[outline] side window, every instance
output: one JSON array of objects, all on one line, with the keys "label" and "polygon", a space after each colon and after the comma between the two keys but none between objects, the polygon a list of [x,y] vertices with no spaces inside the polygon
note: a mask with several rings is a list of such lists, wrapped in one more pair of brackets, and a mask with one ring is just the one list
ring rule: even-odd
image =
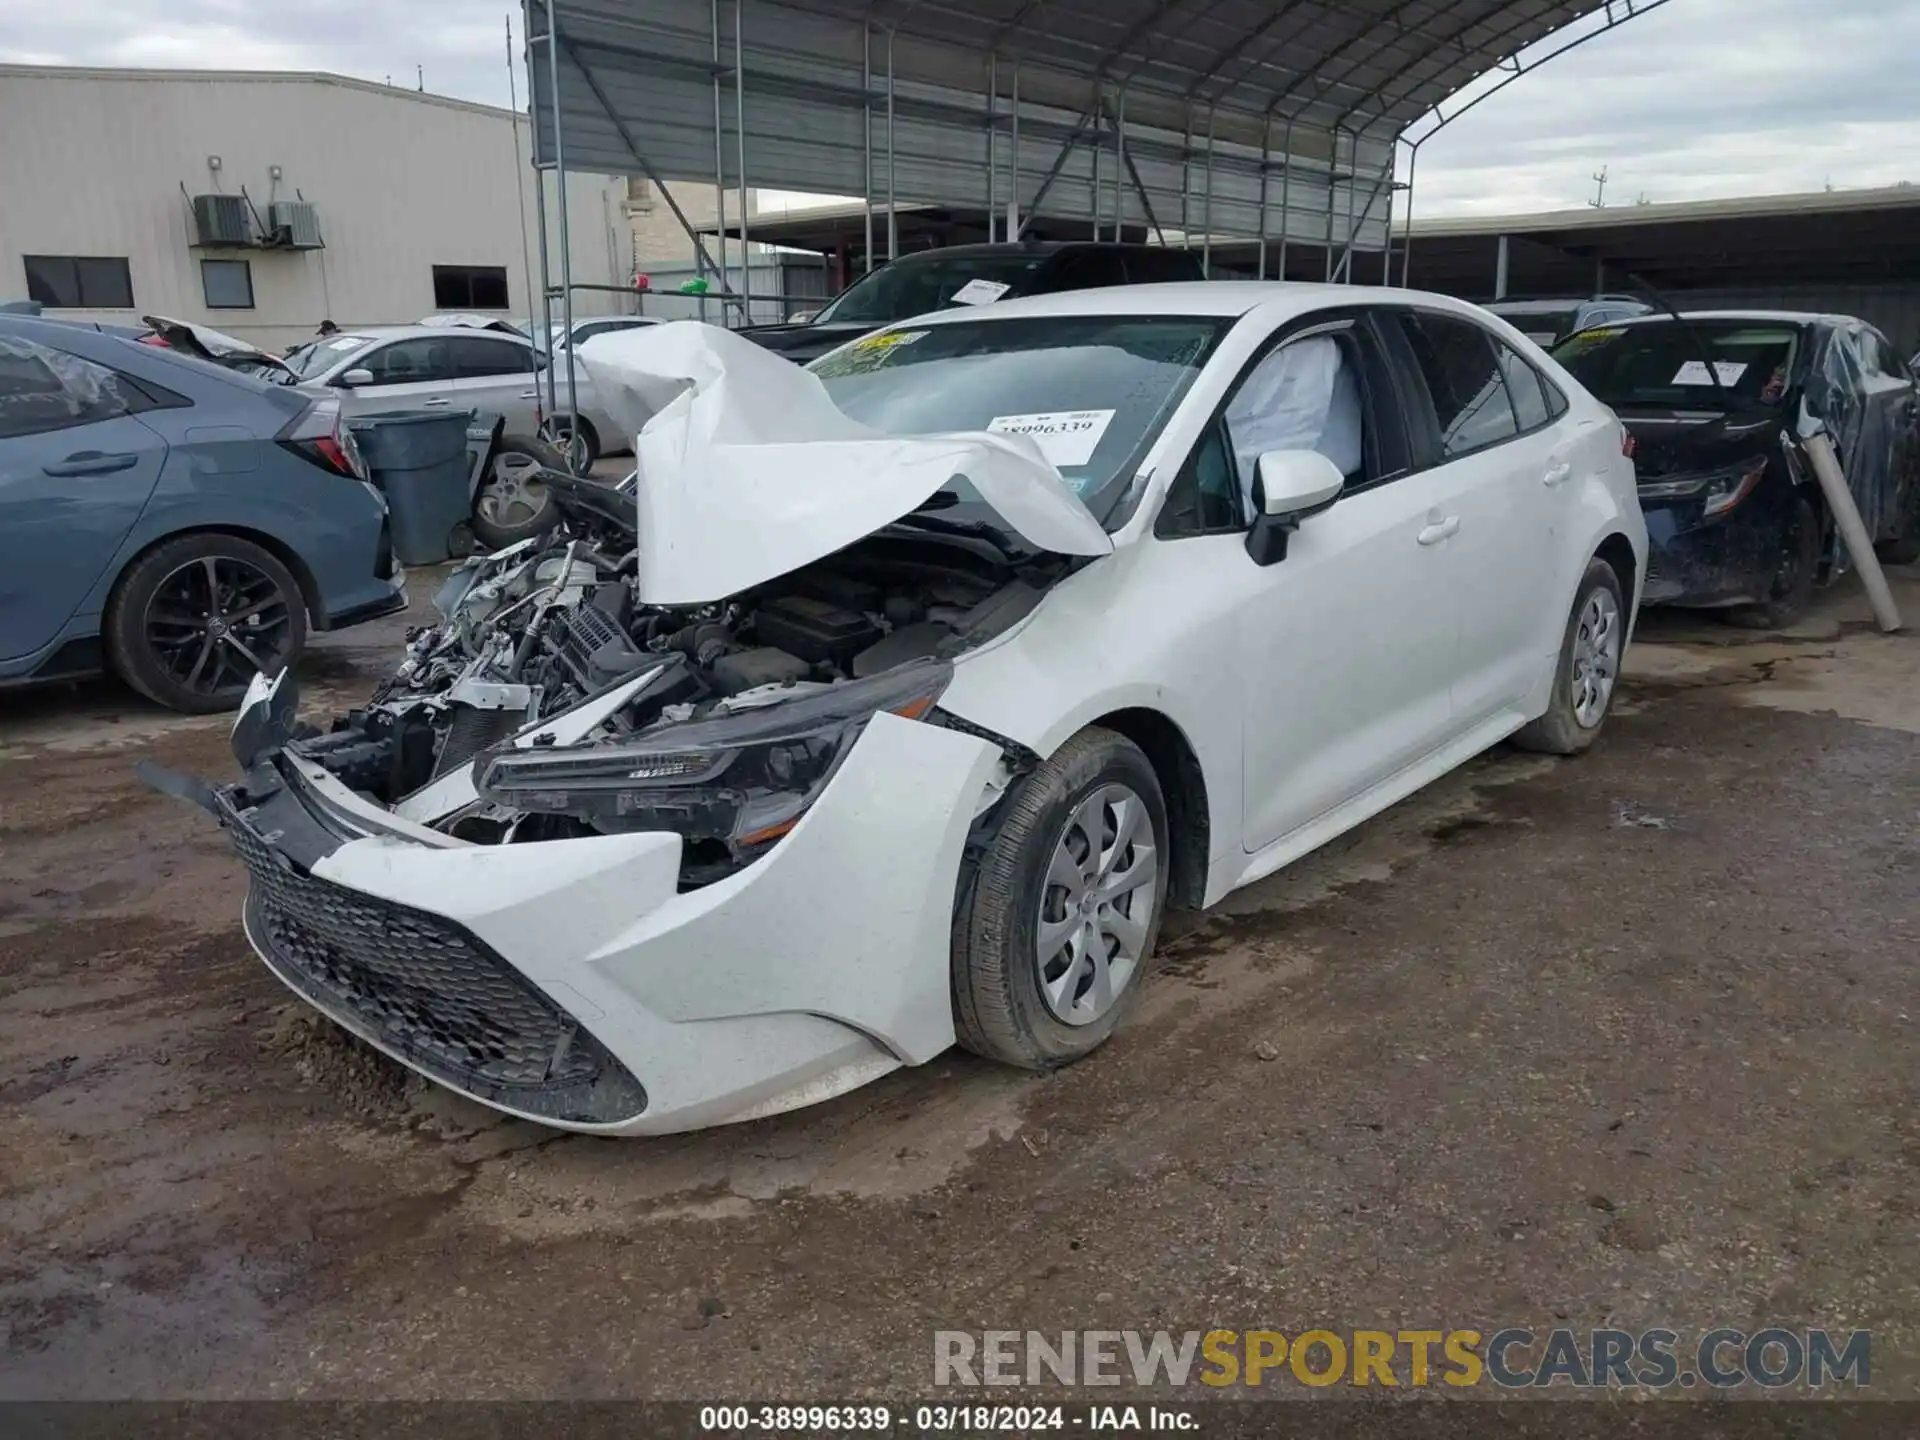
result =
[{"label": "side window", "polygon": [[1551,410],[1543,389],[1545,382],[1531,364],[1503,344],[1498,347],[1500,364],[1510,396],[1519,430],[1525,433],[1545,425],[1551,420]]},{"label": "side window", "polygon": [[1225,416],[1239,487],[1249,520],[1254,512],[1253,499],[1259,455],[1271,450],[1306,449],[1325,454],[1351,483],[1364,476],[1363,418],[1356,365],[1339,336],[1320,334],[1288,342],[1269,354],[1246,376],[1228,404]]},{"label": "side window", "polygon": [[123,415],[133,408],[117,372],[65,352],[17,338],[0,337],[0,439],[77,427]]},{"label": "side window", "polygon": [[457,337],[448,342],[455,374],[463,379],[530,373],[534,368],[530,349],[508,341],[484,339],[473,337]]},{"label": "side window", "polygon": [[1156,536],[1166,539],[1223,533],[1237,533],[1247,528],[1238,478],[1222,420],[1214,420],[1169,491],[1154,527]]},{"label": "side window", "polygon": [[376,350],[359,363],[373,373],[377,384],[416,383],[451,380],[454,373],[449,353],[450,343],[447,339],[424,337],[393,342]]},{"label": "side window", "polygon": [[1427,312],[1407,312],[1399,318],[1432,401],[1444,460],[1457,459],[1518,434],[1518,424],[1496,360],[1491,336],[1478,326],[1456,317]]},{"label": "side window", "polygon": [[1258,456],[1273,449],[1311,449],[1327,456],[1351,483],[1360,483],[1372,474],[1363,401],[1362,357],[1353,331],[1309,335],[1286,342],[1259,360],[1241,381],[1173,484],[1154,529],[1161,539],[1245,530],[1255,516]]}]

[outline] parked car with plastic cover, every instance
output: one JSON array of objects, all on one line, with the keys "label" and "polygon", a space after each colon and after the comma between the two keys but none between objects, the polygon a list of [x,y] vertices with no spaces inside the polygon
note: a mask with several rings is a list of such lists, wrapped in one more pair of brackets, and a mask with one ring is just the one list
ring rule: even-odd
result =
[{"label": "parked car with plastic cover", "polygon": [[72,679],[108,670],[157,702],[186,712],[231,709],[255,675],[279,673],[298,656],[310,630],[337,630],[405,607],[404,576],[393,561],[384,499],[368,483],[334,398],[309,396],[160,348],[72,326],[0,315],[0,684]]},{"label": "parked car with plastic cover", "polygon": [[1556,348],[1555,358],[1623,419],[1635,439],[1639,492],[1652,547],[1645,597],[1647,603],[1716,609],[1732,623],[1769,629],[1792,623],[1804,613],[1817,585],[1839,575],[1848,562],[1800,439],[1814,423],[1830,431],[1854,500],[1884,559],[1920,558],[1920,440],[1914,375],[1878,330],[1852,317],[1755,311],[1641,317],[1583,331]]},{"label": "parked car with plastic cover", "polygon": [[497,329],[450,323],[356,330],[322,338],[290,357],[303,389],[336,395],[349,417],[409,408],[453,408],[502,414],[511,433],[550,440],[581,474],[604,452],[628,449],[632,441],[598,403],[590,377],[575,371],[574,387],[581,418],[577,433],[565,416],[569,390],[564,372],[551,377],[560,414],[546,414],[549,357],[503,321]]},{"label": "parked car with plastic cover", "polygon": [[798,363],[807,363],[851,339],[886,325],[953,306],[975,306],[1011,298],[1118,285],[1198,281],[1205,278],[1199,261],[1190,251],[1132,243],[1026,241],[945,247],[901,256],[861,276],[804,323],[744,328],[740,333]]},{"label": "parked car with plastic cover", "polygon": [[1072,1062],[1106,1041],[1144,988],[1165,908],[1209,906],[1311,850],[1505,737],[1550,753],[1579,753],[1601,733],[1633,613],[1646,542],[1618,420],[1516,331],[1467,304],[1408,291],[1223,282],[1078,292],[948,311],[853,342],[804,371],[719,328],[686,321],[587,341],[581,357],[614,412],[658,412],[640,435],[638,477],[620,490],[562,478],[563,531],[456,570],[391,680],[325,735],[294,734],[289,680],[257,685],[234,730],[241,781],[217,786],[149,769],[153,782],[212,811],[251,871],[245,929],[268,968],[328,1017],[427,1076],[510,1113],[581,1131],[639,1135],[762,1116],[822,1099],[959,1044],[1009,1064],[1044,1069]]}]

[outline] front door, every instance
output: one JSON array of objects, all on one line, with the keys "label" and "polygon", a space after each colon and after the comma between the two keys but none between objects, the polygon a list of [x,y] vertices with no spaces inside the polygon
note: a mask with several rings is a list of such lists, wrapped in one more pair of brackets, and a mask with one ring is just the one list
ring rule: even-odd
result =
[{"label": "front door", "polygon": [[1258,852],[1394,775],[1443,742],[1449,732],[1456,629],[1445,573],[1446,525],[1434,517],[1442,486],[1433,474],[1408,473],[1398,409],[1381,351],[1364,321],[1348,321],[1289,339],[1254,366],[1227,404],[1223,429],[1247,514],[1258,512],[1257,454],[1271,449],[1316,449],[1346,475],[1349,488],[1329,509],[1304,519],[1237,617],[1240,653],[1246,666],[1243,760],[1244,849]]},{"label": "front door", "polygon": [[394,410],[451,408],[455,404],[454,389],[455,374],[449,336],[433,335],[394,340],[367,353],[355,366],[371,372],[371,382],[341,392],[343,408],[348,415],[357,416]]}]

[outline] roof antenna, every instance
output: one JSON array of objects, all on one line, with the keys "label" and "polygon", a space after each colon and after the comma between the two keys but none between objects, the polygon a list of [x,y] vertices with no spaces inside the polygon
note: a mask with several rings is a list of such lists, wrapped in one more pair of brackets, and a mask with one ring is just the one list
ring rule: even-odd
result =
[{"label": "roof antenna", "polygon": [[424,78],[423,67],[417,64],[416,68],[417,78],[417,91],[424,93]]},{"label": "roof antenna", "polygon": [[1608,178],[1608,167],[1604,165],[1591,177],[1596,183],[1597,187],[1595,200],[1588,202],[1591,208],[1604,208],[1604,194]]}]

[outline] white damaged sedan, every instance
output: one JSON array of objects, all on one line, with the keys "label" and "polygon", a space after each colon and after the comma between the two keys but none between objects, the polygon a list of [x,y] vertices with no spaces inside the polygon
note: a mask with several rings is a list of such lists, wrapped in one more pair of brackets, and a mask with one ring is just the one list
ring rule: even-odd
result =
[{"label": "white damaged sedan", "polygon": [[149,780],[212,811],[251,871],[244,926],[261,959],[307,1003],[421,1074],[505,1112],[576,1131],[647,1135],[763,1116],[826,1098],[958,1044],[1020,1067],[1057,1067],[1105,1042],[1144,986],[1166,906],[1204,907],[1295,859],[1504,738],[1563,755],[1590,745],[1605,719],[1644,572],[1646,537],[1617,419],[1512,327],[1463,302],[1405,291],[1225,282],[1085,291],[940,313],[856,341],[802,370],[730,333],[689,321],[589,340],[580,357],[610,409],[642,414],[637,481],[618,491],[551,476],[566,518],[556,534],[456,569],[392,679],[324,733],[295,724],[292,681],[257,682],[234,727],[242,781],[214,787],[148,767]]}]

